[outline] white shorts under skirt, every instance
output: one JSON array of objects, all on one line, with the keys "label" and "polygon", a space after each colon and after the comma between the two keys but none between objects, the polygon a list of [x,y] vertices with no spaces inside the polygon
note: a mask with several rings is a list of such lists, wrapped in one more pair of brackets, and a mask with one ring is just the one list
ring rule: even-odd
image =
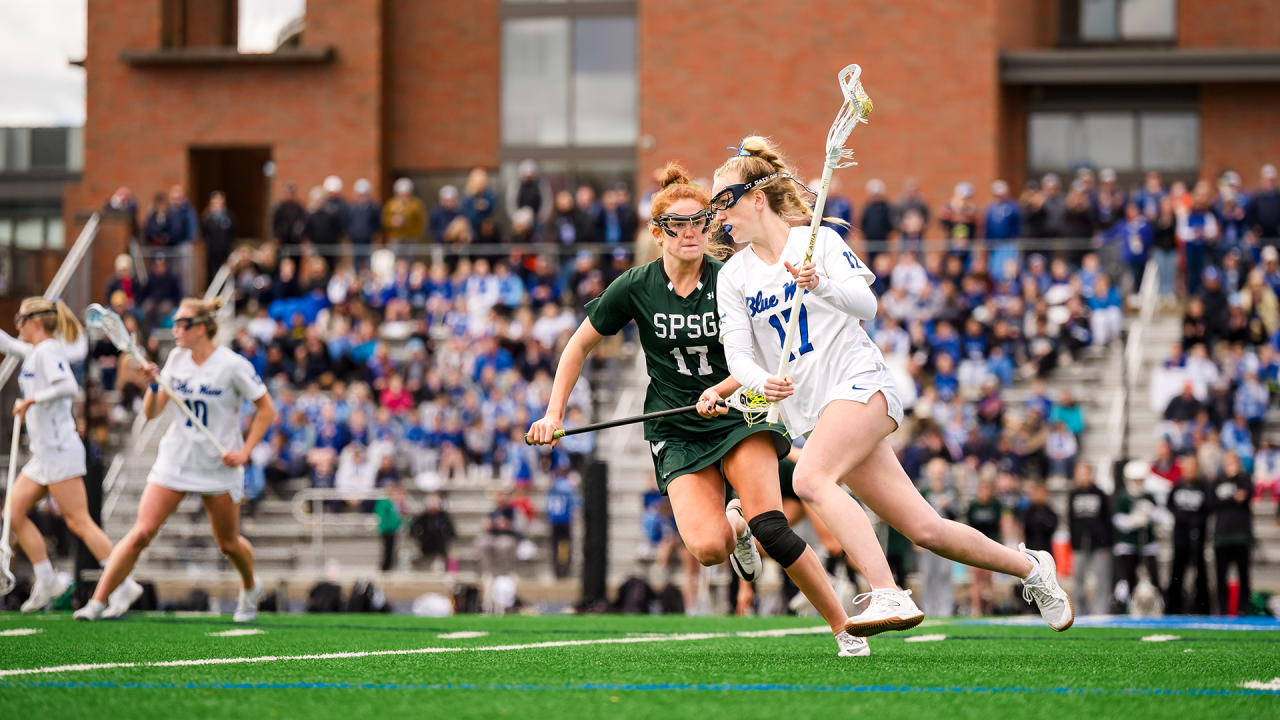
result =
[{"label": "white shorts under skirt", "polygon": [[67,446],[56,449],[50,452],[34,455],[20,472],[42,486],[46,486],[70,479],[84,476],[86,472],[86,458],[84,446],[78,442],[71,442]]},{"label": "white shorts under skirt", "polygon": [[238,469],[233,472],[224,473],[214,476],[180,471],[176,473],[159,471],[153,467],[146,481],[178,492],[195,493],[205,496],[215,497],[229,492],[234,503],[240,503],[244,496],[244,473]]},{"label": "white shorts under skirt", "polygon": [[880,366],[876,369],[846,377],[839,385],[830,389],[822,407],[819,411],[819,417],[831,402],[837,400],[850,400],[865,404],[878,392],[883,393],[887,403],[889,416],[900,426],[904,416],[904,411],[892,373],[885,366]]}]

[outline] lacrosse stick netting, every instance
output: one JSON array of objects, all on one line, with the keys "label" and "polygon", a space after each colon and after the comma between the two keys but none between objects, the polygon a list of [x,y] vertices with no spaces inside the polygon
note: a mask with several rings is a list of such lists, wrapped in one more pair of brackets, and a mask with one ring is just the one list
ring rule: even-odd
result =
[{"label": "lacrosse stick netting", "polygon": [[[823,175],[813,209],[808,247],[801,268],[812,260],[831,179],[834,170],[855,165],[852,149],[845,149],[844,145],[852,131],[860,123],[867,123],[866,116],[872,111],[872,102],[862,87],[860,80],[861,68],[856,63],[843,68],[837,77],[845,100],[827,135]],[[786,328],[777,377],[785,377],[798,327],[804,292],[797,292],[794,298]],[[777,404],[770,404],[766,420],[771,423],[777,422],[779,410]]]},{"label": "lacrosse stick netting", "polygon": [[[119,350],[129,354],[140,363],[148,362],[135,343],[120,317],[113,311],[94,302],[86,309],[85,320],[87,326],[101,329],[112,344]],[[197,428],[213,445],[221,456],[226,452],[223,446],[206,426],[176,394],[166,380],[158,374],[154,380],[170,398],[179,410],[193,426]]]}]

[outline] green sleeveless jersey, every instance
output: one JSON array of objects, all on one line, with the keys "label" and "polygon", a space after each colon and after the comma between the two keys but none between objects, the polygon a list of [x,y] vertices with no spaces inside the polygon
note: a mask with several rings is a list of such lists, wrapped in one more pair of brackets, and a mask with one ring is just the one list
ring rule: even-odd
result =
[{"label": "green sleeveless jersey", "polygon": [[[609,285],[601,295],[586,305],[589,321],[601,335],[615,335],[632,320],[636,321],[650,379],[644,407],[646,413],[694,405],[703,391],[730,375],[719,335],[715,280],[724,263],[705,255],[701,281],[687,297],[678,297],[668,277],[661,259],[630,269]],[[705,419],[694,413],[644,422],[644,438],[649,441],[717,436],[746,424],[741,412],[730,410],[728,414],[712,419]]]}]

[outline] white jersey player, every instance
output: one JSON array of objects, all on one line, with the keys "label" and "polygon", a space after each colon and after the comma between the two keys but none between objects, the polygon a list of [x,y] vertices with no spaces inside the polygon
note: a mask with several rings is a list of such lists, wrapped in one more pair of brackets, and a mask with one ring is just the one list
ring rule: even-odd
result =
[{"label": "white jersey player", "polygon": [[[786,164],[765,138],[750,137],[716,173],[712,202],[718,219],[746,249],[727,262],[721,273],[718,301],[723,342],[730,371],[737,381],[781,404],[781,414],[790,432],[807,434],[807,443],[793,474],[793,489],[824,521],[873,588],[867,608],[850,622],[866,635],[916,626],[924,617],[909,596],[898,588],[866,515],[839,485],[845,484],[879,517],[928,551],[962,563],[1024,578],[1024,599],[1036,601],[1047,624],[1059,631],[1069,628],[1075,617],[1069,598],[1058,584],[1053,556],[1043,551],[1010,550],[966,525],[942,519],[914,487],[885,438],[898,428],[903,412],[892,377],[859,321],[873,319],[879,303],[869,287],[874,276],[833,231],[819,231],[812,261],[802,266],[808,243],[811,212]],[[788,293],[805,293],[788,377],[776,377],[789,315]]]},{"label": "white jersey player", "polygon": [[[171,409],[172,423],[161,440],[158,456],[143,494],[136,523],[112,554],[91,601],[74,616],[78,619],[95,620],[103,616],[110,590],[132,569],[138,557],[188,492],[201,495],[218,548],[227,556],[241,576],[242,588],[234,620],[244,623],[255,618],[263,583],[255,576],[252,546],[239,532],[239,503],[243,496],[242,467],[275,418],[275,409],[264,384],[246,359],[212,342],[217,329],[214,313],[221,307],[220,299],[210,303],[189,299],[183,301],[174,317],[174,335],[177,348],[171,352],[163,370],[150,363],[140,369],[149,377],[161,376],[177,397],[170,398],[153,382],[144,397],[144,412],[149,419],[158,416],[172,400],[182,401],[223,446],[221,455],[199,428],[175,407]],[[240,435],[240,406],[246,398],[258,408],[246,438]]]},{"label": "white jersey player", "polygon": [[[20,340],[0,331],[0,352],[23,359],[19,374],[19,384],[23,397],[14,407],[14,415],[22,418],[27,427],[31,457],[12,487],[11,530],[33,566],[36,577],[32,592],[20,608],[25,612],[40,610],[67,589],[54,573],[41,532],[28,520],[28,513],[45,495],[51,495],[61,511],[69,528],[101,563],[106,561],[112,550],[111,542],[89,514],[83,478],[86,471],[85,445],[77,430],[71,406],[79,390],[71,365],[85,358],[87,345],[81,326],[66,304],[34,296],[23,301],[15,320]],[[141,593],[141,587],[128,578],[110,598],[113,607],[128,607]]]}]

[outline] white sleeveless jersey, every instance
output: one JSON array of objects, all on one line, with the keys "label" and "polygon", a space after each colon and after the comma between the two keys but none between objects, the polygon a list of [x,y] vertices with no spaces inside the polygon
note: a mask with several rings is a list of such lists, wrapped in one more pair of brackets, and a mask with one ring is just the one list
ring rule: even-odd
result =
[{"label": "white sleeveless jersey", "polygon": [[[805,293],[788,372],[794,379],[794,394],[781,403],[780,416],[793,437],[807,433],[816,425],[818,415],[831,397],[830,388],[855,375],[885,368],[883,356],[856,319],[810,292]],[[756,363],[771,375],[777,372],[796,285],[784,262],[799,268],[807,251],[810,229],[806,226],[792,228],[778,264],[768,266],[749,246],[736,254],[725,263],[718,277],[718,308],[723,333],[743,326],[751,329]],[[823,226],[817,237],[813,259],[817,273],[827,281],[843,282],[861,275],[871,284],[876,277],[835,232]]]},{"label": "white sleeveless jersey", "polygon": [[[242,398],[255,401],[267,393],[266,387],[249,361],[225,347],[217,346],[202,365],[196,365],[188,349],[176,348],[171,352],[161,373],[174,391],[219,441],[227,451],[240,449],[244,443],[241,431],[240,411]],[[168,476],[201,476],[213,478],[229,478],[238,476],[239,469],[225,466],[218,452],[199,429],[195,427],[177,407],[166,408],[173,416],[173,421],[161,440],[153,473]]]},{"label": "white sleeveless jersey", "polygon": [[[73,397],[63,397],[52,401],[32,403],[25,416],[32,453],[38,456],[66,449],[73,443],[82,444],[72,412]],[[17,341],[22,347],[14,349],[14,355],[21,355],[25,350],[25,356],[19,372],[19,385],[24,398],[30,398],[59,380],[66,379],[75,380],[66,351],[68,347],[61,340],[50,338],[34,346]]]}]

